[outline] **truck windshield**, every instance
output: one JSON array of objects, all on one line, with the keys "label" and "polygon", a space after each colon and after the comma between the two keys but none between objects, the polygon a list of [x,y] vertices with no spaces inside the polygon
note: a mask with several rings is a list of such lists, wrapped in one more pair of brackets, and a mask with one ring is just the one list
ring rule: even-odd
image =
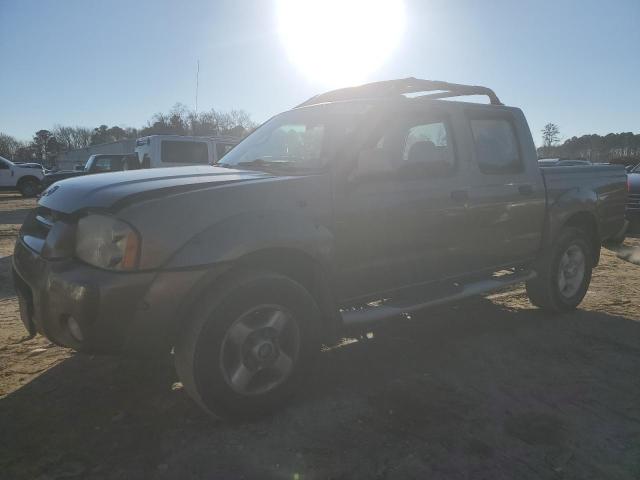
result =
[{"label": "truck windshield", "polygon": [[355,129],[361,119],[372,106],[366,104],[328,104],[288,111],[274,117],[261,126],[222,158],[218,165],[230,167],[247,167],[258,168],[283,167],[306,170],[322,168],[326,163],[328,158],[336,149]]}]

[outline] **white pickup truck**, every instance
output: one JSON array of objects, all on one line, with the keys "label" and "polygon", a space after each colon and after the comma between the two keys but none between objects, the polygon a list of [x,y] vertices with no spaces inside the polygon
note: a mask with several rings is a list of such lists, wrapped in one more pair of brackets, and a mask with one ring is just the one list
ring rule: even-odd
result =
[{"label": "white pickup truck", "polygon": [[0,190],[18,190],[24,197],[34,197],[41,189],[41,182],[44,177],[44,173],[41,166],[37,164],[17,164],[3,157],[0,157]]},{"label": "white pickup truck", "polygon": [[142,168],[150,168],[213,164],[218,162],[221,158],[239,142],[239,138],[228,136],[206,137],[173,135],[153,135],[137,139],[135,150]]}]

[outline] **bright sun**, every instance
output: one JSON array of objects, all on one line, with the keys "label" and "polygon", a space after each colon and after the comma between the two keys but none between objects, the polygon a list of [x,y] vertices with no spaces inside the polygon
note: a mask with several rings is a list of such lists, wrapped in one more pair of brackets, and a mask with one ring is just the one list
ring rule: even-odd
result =
[{"label": "bright sun", "polygon": [[405,10],[403,0],[278,0],[278,18],[280,35],[292,62],[307,76],[313,81],[329,86],[342,86],[362,82],[373,72],[382,66],[399,42],[405,27]]}]

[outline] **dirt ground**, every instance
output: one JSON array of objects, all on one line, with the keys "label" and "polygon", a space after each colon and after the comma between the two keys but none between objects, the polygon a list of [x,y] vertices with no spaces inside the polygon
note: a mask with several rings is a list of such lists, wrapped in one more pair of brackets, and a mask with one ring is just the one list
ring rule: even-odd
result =
[{"label": "dirt ground", "polygon": [[[324,352],[311,382],[293,404],[272,417],[252,423],[234,424],[209,419],[192,403],[178,384],[170,365],[152,365],[137,361],[85,356],[52,345],[40,336],[26,341],[10,279],[11,253],[19,225],[34,202],[10,195],[0,197],[0,478],[45,480],[69,478],[326,479],[640,479],[640,268],[605,250],[584,304],[574,313],[559,317],[546,315],[531,307],[521,289],[430,311],[374,333],[373,339],[349,342]],[[631,240],[622,256],[633,259],[639,241]]]}]

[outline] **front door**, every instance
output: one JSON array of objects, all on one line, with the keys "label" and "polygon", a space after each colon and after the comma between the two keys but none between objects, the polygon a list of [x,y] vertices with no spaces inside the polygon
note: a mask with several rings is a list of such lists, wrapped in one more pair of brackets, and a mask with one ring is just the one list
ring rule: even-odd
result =
[{"label": "front door", "polygon": [[403,186],[409,197],[407,212],[409,216],[407,233],[412,239],[412,278],[415,283],[431,282],[457,276],[467,269],[467,253],[463,248],[468,213],[466,198],[458,193],[465,190],[466,170],[459,160],[456,152],[452,125],[448,115],[431,110],[409,112],[402,128],[402,135],[399,174],[404,179]]},{"label": "front door", "polygon": [[377,134],[373,135],[357,153],[357,165],[349,180],[338,179],[335,196],[336,240],[336,264],[339,270],[339,296],[344,299],[377,292],[388,292],[402,287],[458,275],[465,267],[464,257],[459,247],[462,241],[460,233],[464,228],[467,213],[465,200],[456,197],[455,192],[461,182],[462,170],[458,164],[449,120],[445,115],[429,110],[412,110],[404,108],[386,115],[387,120]]}]

